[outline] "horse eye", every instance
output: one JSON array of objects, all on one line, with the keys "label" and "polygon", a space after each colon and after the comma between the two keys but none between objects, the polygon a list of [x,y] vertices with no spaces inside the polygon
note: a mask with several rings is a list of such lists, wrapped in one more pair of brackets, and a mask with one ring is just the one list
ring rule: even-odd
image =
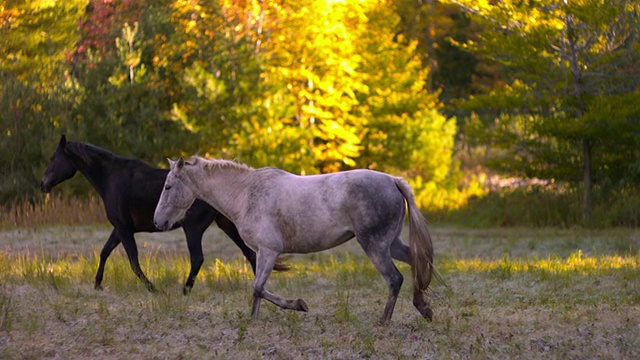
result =
[{"label": "horse eye", "polygon": [[164,189],[166,190],[170,190],[171,188],[171,186],[169,185],[165,185]]}]

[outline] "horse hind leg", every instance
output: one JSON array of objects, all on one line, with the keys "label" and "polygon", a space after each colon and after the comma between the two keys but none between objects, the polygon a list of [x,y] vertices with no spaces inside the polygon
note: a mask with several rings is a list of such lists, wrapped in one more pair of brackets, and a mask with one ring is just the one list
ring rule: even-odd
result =
[{"label": "horse hind leg", "polygon": [[267,300],[284,309],[294,310],[308,312],[308,306],[302,299],[292,300],[281,299],[265,289],[266,282],[277,260],[279,253],[265,249],[260,249],[257,254],[256,271],[255,277],[252,310],[252,320],[257,320],[259,314],[261,299]]},{"label": "horse hind leg", "polygon": [[407,263],[407,264],[412,265],[411,263],[410,248],[404,243],[400,237],[397,237],[391,245],[390,250],[391,255],[393,259]]},{"label": "horse hind leg", "polygon": [[135,274],[145,285],[148,291],[154,293],[158,292],[156,288],[146,276],[142,270],[139,263],[137,246],[135,242],[135,238],[131,232],[130,234],[120,235],[121,240],[126,252],[132,269]]},{"label": "horse hind leg", "polygon": [[357,237],[358,241],[376,268],[381,274],[387,283],[389,290],[389,295],[384,310],[383,314],[379,320],[379,325],[384,325],[388,324],[392,317],[395,306],[404,278],[393,262],[389,249],[383,246],[381,242],[375,242],[365,240],[361,237]]},{"label": "horse hind leg", "polygon": [[[415,271],[414,266],[411,261],[410,248],[398,237],[392,244],[390,249],[392,257],[397,260],[402,261],[412,266],[412,271]],[[414,280],[413,299],[413,304],[423,317],[431,321],[433,316],[433,312],[424,299],[424,291],[418,288],[418,286]]]},{"label": "horse hind leg", "polygon": [[198,274],[204,261],[204,257],[202,247],[202,238],[204,229],[198,228],[192,229],[185,226],[183,229],[185,233],[188,248],[190,256],[191,269],[186,282],[183,288],[183,294],[187,295],[191,292]]}]

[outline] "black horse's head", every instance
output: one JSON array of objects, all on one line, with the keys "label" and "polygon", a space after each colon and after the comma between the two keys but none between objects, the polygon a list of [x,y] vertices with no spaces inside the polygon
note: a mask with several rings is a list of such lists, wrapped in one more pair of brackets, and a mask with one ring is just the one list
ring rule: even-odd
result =
[{"label": "black horse's head", "polygon": [[62,182],[74,176],[77,170],[77,169],[70,157],[66,152],[66,148],[67,144],[65,135],[62,135],[58,145],[56,149],[50,158],[50,162],[41,180],[41,190],[46,193],[50,192],[53,187]]}]

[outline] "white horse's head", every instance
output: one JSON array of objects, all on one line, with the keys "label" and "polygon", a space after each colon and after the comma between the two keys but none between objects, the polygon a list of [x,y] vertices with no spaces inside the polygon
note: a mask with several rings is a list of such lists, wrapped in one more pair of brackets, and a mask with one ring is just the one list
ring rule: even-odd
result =
[{"label": "white horse's head", "polygon": [[161,230],[167,230],[171,228],[185,217],[187,211],[192,205],[196,199],[196,195],[190,186],[190,180],[185,169],[185,164],[190,165],[182,157],[177,161],[168,160],[170,165],[170,170],[165,181],[164,187],[162,192],[154,214],[154,223],[157,228]]}]

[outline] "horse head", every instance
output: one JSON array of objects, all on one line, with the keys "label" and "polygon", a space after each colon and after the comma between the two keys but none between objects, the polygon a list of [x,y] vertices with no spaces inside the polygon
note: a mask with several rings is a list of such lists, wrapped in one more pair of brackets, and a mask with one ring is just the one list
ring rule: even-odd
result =
[{"label": "horse head", "polygon": [[42,178],[40,186],[42,191],[48,194],[54,186],[74,176],[77,170],[77,169],[73,162],[70,158],[66,151],[67,143],[65,135],[62,135],[54,153],[51,155],[49,164]]},{"label": "horse head", "polygon": [[170,165],[170,171],[167,176],[161,195],[154,214],[154,225],[161,230],[167,230],[171,228],[185,217],[187,211],[192,205],[196,199],[196,195],[189,185],[189,180],[185,170],[185,164],[190,165],[182,157],[177,161],[168,160]]}]

